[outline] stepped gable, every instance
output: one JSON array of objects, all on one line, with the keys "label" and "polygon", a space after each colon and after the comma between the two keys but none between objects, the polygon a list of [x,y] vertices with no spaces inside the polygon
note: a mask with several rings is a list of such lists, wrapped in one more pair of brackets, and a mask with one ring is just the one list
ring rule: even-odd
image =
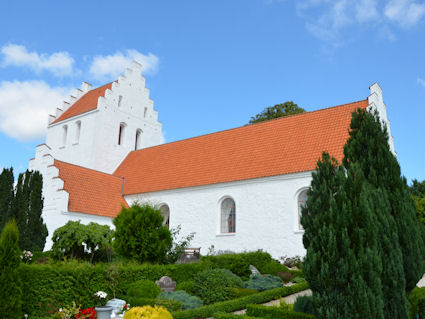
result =
[{"label": "stepped gable", "polygon": [[79,166],[56,160],[54,160],[54,166],[58,168],[59,172],[59,177],[64,183],[63,189],[69,193],[68,210],[70,211],[109,217],[116,217],[122,207],[129,207],[121,193],[123,182],[121,178],[105,173],[89,169]]},{"label": "stepped gable", "polygon": [[365,109],[369,106],[368,99],[356,102],[325,109],[290,116],[187,139],[131,152],[113,174],[125,178],[124,195],[135,194],[190,187],[236,181],[310,171],[314,170],[323,151],[327,151],[339,161],[343,159],[343,146],[348,138],[352,112],[359,108]]},{"label": "stepped gable", "polygon": [[56,119],[49,124],[54,124],[64,120],[96,109],[98,104],[98,98],[104,96],[107,89],[111,89],[113,82],[107,84],[97,88],[89,91],[83,95],[73,104]]}]

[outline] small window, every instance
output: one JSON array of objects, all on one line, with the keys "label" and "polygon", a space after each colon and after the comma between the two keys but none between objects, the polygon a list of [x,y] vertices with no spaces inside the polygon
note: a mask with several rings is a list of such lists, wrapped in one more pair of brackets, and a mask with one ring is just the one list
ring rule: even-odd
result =
[{"label": "small window", "polygon": [[77,144],[79,143],[81,127],[81,121],[77,121],[75,124],[75,136],[74,143]]},{"label": "small window", "polygon": [[68,126],[66,125],[64,125],[63,128],[62,142],[62,146],[65,146],[67,141]]},{"label": "small window", "polygon": [[121,123],[119,127],[118,146],[119,145],[123,145],[124,143],[125,134],[125,130],[126,124],[125,123]]},{"label": "small window", "polygon": [[227,198],[222,201],[221,206],[221,233],[235,233],[235,227],[236,217],[235,204],[234,200],[230,198]]},{"label": "small window", "polygon": [[141,139],[141,134],[142,132],[139,128],[136,132],[135,141],[135,150],[136,150],[140,149]]},{"label": "small window", "polygon": [[298,226],[299,230],[303,230],[302,223],[301,225],[302,208],[305,207],[307,199],[307,190],[305,190],[301,192],[298,197]]},{"label": "small window", "polygon": [[145,107],[144,110],[144,118],[146,118],[147,111],[147,107]]},{"label": "small window", "polygon": [[122,95],[119,95],[118,100],[118,107],[120,107],[122,102],[122,97],[123,99]]},{"label": "small window", "polygon": [[169,228],[169,224],[170,210],[168,205],[165,204],[160,207],[161,215],[162,215],[164,220],[163,221],[163,225]]}]

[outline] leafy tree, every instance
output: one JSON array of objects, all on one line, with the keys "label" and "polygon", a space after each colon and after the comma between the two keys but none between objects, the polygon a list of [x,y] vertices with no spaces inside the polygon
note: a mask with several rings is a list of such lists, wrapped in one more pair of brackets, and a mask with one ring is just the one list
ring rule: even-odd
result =
[{"label": "leafy tree", "polygon": [[140,262],[160,262],[165,260],[166,256],[172,245],[172,236],[168,228],[163,226],[163,219],[160,210],[147,204],[141,205],[135,204],[128,209],[123,207],[120,213],[113,221],[116,229],[115,234],[114,247],[118,253],[124,256],[138,260]]},{"label": "leafy tree", "polygon": [[14,181],[13,168],[4,168],[0,176],[0,233],[3,228],[5,224],[12,216],[12,204],[14,196]]},{"label": "leafy tree", "polygon": [[267,107],[260,113],[256,115],[250,119],[249,124],[252,124],[277,118],[290,115],[301,113],[305,112],[305,110],[296,104],[291,101],[289,101],[282,104],[277,104],[272,107]]},{"label": "leafy tree", "polygon": [[303,266],[303,270],[313,292],[313,298],[318,318],[384,318],[383,309],[382,286],[380,278],[382,263],[378,251],[377,225],[376,216],[373,211],[371,192],[359,166],[354,165],[348,172],[326,153],[324,153],[313,176],[306,206],[303,212],[301,221],[305,231],[303,239],[307,252]]},{"label": "leafy tree", "polygon": [[[353,113],[350,129],[350,136],[344,148],[344,165],[347,169],[354,163],[358,163],[371,186],[382,190],[389,202],[390,212],[394,219],[396,228],[388,231],[396,231],[401,249],[403,270],[405,281],[405,291],[411,291],[422,276],[424,267],[424,257],[425,249],[420,224],[417,219],[414,204],[411,199],[405,178],[401,176],[400,167],[396,158],[390,150],[388,143],[388,133],[385,125],[381,123],[377,112],[372,113],[360,109]],[[387,287],[391,286],[393,278],[383,276],[383,285]],[[392,307],[387,303],[387,308]],[[400,304],[397,308],[402,308]]]},{"label": "leafy tree", "polygon": [[84,259],[88,254],[90,262],[93,262],[96,251],[105,249],[111,245],[113,233],[109,226],[97,224],[92,222],[87,225],[81,224],[81,221],[68,221],[65,225],[55,230],[52,239],[53,243],[52,250],[55,256],[62,258],[67,257],[71,258]]},{"label": "leafy tree", "polygon": [[6,223],[0,237],[0,283],[1,287],[0,292],[0,313],[3,318],[17,319],[22,317],[22,285],[18,270],[20,262],[19,234],[16,222],[12,220]]}]

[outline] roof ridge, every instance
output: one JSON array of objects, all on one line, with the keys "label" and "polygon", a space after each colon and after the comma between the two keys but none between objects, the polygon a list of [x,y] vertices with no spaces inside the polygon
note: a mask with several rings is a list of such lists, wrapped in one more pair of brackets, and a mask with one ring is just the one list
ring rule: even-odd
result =
[{"label": "roof ridge", "polygon": [[67,165],[68,165],[80,168],[102,174],[107,175],[111,177],[117,178],[122,180],[124,178],[119,176],[111,174],[97,170],[89,168],[79,165],[74,164],[67,162],[55,159],[54,160],[54,161],[66,164]]},{"label": "roof ridge", "polygon": [[[188,140],[199,138],[206,136],[224,132],[240,129],[247,127],[257,126],[262,125],[276,121],[283,120],[294,117],[299,116],[303,116],[303,115],[315,113],[341,107],[345,107],[349,105],[362,102],[367,101],[368,98],[364,99],[339,105],[328,107],[316,110],[284,116],[256,123],[251,124],[247,124],[240,126],[208,133],[199,135],[170,142],[152,146],[132,151],[127,155],[128,157],[131,153],[138,152],[148,149],[159,147]],[[117,170],[121,164],[117,166]],[[115,174],[116,169],[113,173]]]}]

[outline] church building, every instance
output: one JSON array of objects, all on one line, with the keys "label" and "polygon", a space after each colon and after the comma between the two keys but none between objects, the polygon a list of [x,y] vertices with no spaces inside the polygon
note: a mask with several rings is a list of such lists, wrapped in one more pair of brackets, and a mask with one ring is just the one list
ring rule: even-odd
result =
[{"label": "church building", "polygon": [[[351,115],[357,108],[378,110],[381,119],[391,133],[380,86],[376,83],[370,87],[370,95],[363,100],[222,131],[164,144],[161,124],[141,74],[142,66],[134,61],[117,80],[95,89],[85,82],[49,119],[45,144],[37,145],[35,157],[30,160],[29,168],[42,172],[44,201],[43,216],[49,232],[45,249],[50,249],[53,232],[70,220],[79,220],[83,223],[95,222],[113,227],[112,220],[119,213],[122,206],[127,207],[136,202],[153,204],[160,208],[166,223],[171,229],[181,225],[181,236],[196,233],[191,246],[200,248],[204,255],[212,244],[216,250],[247,251],[262,249],[274,257],[304,255],[305,251],[302,242],[303,229],[300,223],[300,209],[306,200],[306,193],[311,181],[311,175],[323,151],[327,151],[339,161],[343,158],[343,147],[348,137]],[[394,152],[392,137],[390,133],[390,148]]]}]

